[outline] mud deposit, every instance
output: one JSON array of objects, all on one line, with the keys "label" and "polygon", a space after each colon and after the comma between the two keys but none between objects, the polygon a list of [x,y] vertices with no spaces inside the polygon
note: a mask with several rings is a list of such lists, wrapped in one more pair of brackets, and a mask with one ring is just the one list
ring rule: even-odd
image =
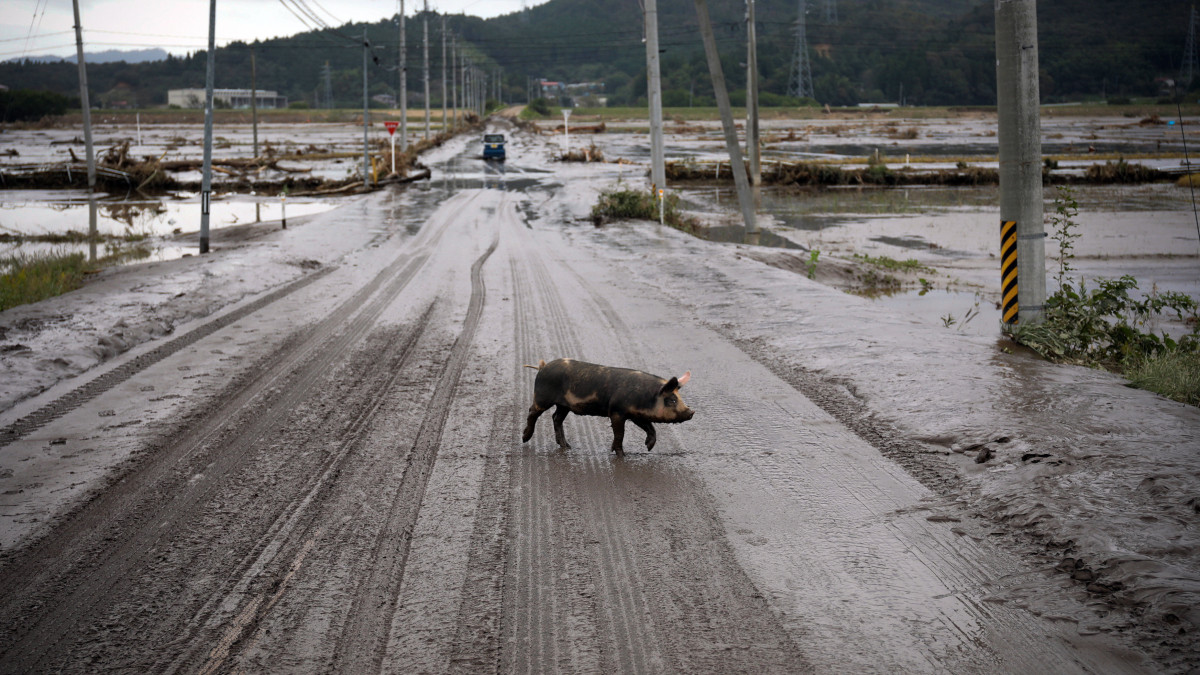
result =
[{"label": "mud deposit", "polygon": [[[0,314],[7,402],[0,427],[0,671],[316,672],[1063,673],[1188,672],[1200,666],[1194,498],[1200,491],[1200,412],[1138,391],[1103,373],[1047,365],[989,338],[927,325],[806,276],[802,249],[713,242],[640,221],[595,228],[586,216],[601,189],[644,182],[644,165],[556,163],[556,142],[506,126],[509,159],[502,166],[480,162],[475,139],[458,139],[426,155],[435,180],[354,198],[286,229],[264,223],[217,242],[211,255],[110,270],[79,292]],[[567,417],[571,450],[559,450],[545,420],[528,445],[520,443],[537,361],[561,356],[661,373],[693,373],[684,394],[696,417],[682,425],[660,425],[654,452],[643,452],[641,432],[630,427],[623,459],[610,454],[611,426],[604,418]],[[861,266],[848,257],[821,272],[853,276]],[[714,198],[703,210],[717,226],[731,216]],[[611,134],[614,147],[636,144],[631,134]]]}]

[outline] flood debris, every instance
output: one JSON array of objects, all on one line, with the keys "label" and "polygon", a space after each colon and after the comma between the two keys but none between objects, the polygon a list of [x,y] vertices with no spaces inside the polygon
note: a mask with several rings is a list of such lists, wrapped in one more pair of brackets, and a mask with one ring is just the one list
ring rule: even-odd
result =
[{"label": "flood debris", "polygon": [[[339,179],[313,176],[313,163],[330,160],[362,158],[359,152],[334,152],[311,144],[286,153],[266,143],[259,157],[224,157],[211,160],[214,181],[223,191],[264,194],[321,195],[344,194],[367,189],[361,174]],[[150,195],[185,190],[198,191],[201,181],[180,176],[201,171],[204,163],[200,158],[169,159],[168,155],[187,142],[170,143],[161,155],[135,156],[131,151],[133,139],[123,138],[97,153],[95,165],[97,189],[110,193],[135,192]],[[71,139],[67,148],[70,161],[0,165],[0,189],[58,189],[87,187],[87,165],[73,147],[78,139]],[[405,152],[397,151],[393,164],[390,147],[380,139],[371,149],[371,189],[432,178],[430,168],[417,161],[422,152],[442,145],[456,134],[444,131],[427,140],[413,141]],[[476,119],[472,125],[459,129],[458,133],[474,133],[481,123]]]},{"label": "flood debris", "polygon": [[[764,164],[762,172],[762,184],[770,186],[825,187],[860,186],[892,187],[917,185],[963,187],[1000,184],[997,169],[976,166],[960,161],[954,169],[918,169],[910,167],[892,168],[885,163],[885,158],[876,155],[871,157],[871,165],[861,168],[849,168],[835,164],[816,162],[776,162]],[[1082,174],[1068,174],[1055,171],[1057,164],[1048,160],[1043,169],[1043,181],[1047,184],[1118,184],[1159,182],[1173,178],[1167,172],[1121,159],[1087,167]],[[703,163],[691,160],[666,163],[666,175],[670,181],[712,184],[733,182],[732,171],[729,162]]]}]

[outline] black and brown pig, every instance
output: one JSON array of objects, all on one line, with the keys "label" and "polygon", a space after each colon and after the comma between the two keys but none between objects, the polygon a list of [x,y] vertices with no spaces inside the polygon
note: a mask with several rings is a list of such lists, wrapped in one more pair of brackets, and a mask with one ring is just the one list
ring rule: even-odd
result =
[{"label": "black and brown pig", "polygon": [[647,433],[646,450],[652,450],[656,442],[656,433],[652,423],[680,423],[691,419],[695,413],[680,398],[679,389],[690,380],[690,371],[677,378],[666,379],[635,370],[605,366],[569,359],[558,359],[550,362],[540,361],[534,387],[534,398],[523,434],[523,443],[532,437],[538,417],[552,406],[556,407],[552,417],[556,441],[561,449],[570,448],[563,431],[563,421],[570,411],[578,415],[603,416],[611,420],[614,435],[612,451],[622,456],[625,421],[631,421]]}]

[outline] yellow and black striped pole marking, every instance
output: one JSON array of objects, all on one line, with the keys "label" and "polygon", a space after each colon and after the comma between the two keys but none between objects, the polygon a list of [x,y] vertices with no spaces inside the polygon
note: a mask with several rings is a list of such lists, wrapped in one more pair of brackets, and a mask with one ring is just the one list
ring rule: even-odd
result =
[{"label": "yellow and black striped pole marking", "polygon": [[1017,221],[1001,221],[1001,260],[1002,282],[1002,323],[1007,324],[1015,324],[1018,320],[1018,274],[1017,251]]}]

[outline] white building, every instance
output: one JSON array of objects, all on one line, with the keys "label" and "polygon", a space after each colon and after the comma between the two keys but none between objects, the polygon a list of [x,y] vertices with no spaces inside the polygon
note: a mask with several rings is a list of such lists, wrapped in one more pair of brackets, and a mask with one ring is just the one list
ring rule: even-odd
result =
[{"label": "white building", "polygon": [[[184,108],[202,108],[205,100],[205,89],[170,89],[168,93],[168,104]],[[251,108],[251,89],[213,89],[214,101],[219,102],[231,108]],[[261,108],[286,108],[288,104],[287,97],[278,96],[276,91],[266,90],[257,90],[257,105]]]}]

